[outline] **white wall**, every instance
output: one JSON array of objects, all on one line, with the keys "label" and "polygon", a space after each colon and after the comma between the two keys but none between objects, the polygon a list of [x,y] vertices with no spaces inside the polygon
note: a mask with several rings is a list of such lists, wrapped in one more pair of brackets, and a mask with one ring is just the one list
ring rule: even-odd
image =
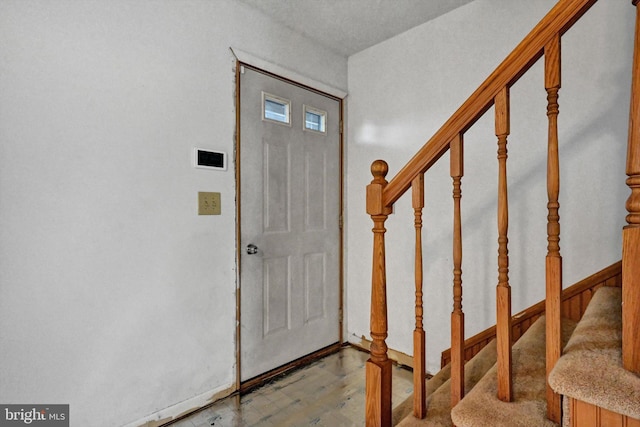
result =
[{"label": "white wall", "polygon": [[[365,187],[370,180],[370,163],[379,157],[389,162],[391,178],[553,6],[554,0],[515,2],[511,0],[478,0],[349,58],[347,263],[349,340],[359,342],[362,336],[369,338],[369,320],[372,225],[365,212]],[[628,192],[624,180],[634,10],[627,0],[600,1],[579,24],[562,38],[563,86],[560,95],[561,209],[561,246],[564,259],[564,281],[565,287],[620,259],[624,206]],[[544,258],[546,254],[546,97],[541,61],[511,89],[512,132],[510,136],[508,174],[510,188],[509,237],[510,274],[514,313],[544,298]],[[496,218],[497,162],[492,108],[465,137],[465,175],[462,186],[464,256],[463,263],[463,304],[466,315],[466,333],[468,337],[495,323],[495,286],[497,282],[497,231]],[[447,154],[425,177],[425,310],[429,371],[438,371],[441,351],[449,346],[449,316],[452,308],[451,273],[452,188]],[[395,205],[395,212],[387,222],[387,279],[389,310],[389,347],[412,354],[411,334],[414,326],[413,264],[414,230],[410,196]]]},{"label": "white wall", "polygon": [[[276,25],[258,13],[232,0],[48,1],[3,0],[0,4],[0,380],[0,403],[70,403],[72,426],[115,426],[175,415],[227,392],[235,383],[235,171],[232,162],[225,173],[195,169],[190,165],[193,146],[226,151],[233,160],[235,123],[234,96],[234,64],[231,46],[334,87],[346,88],[347,61]],[[222,192],[222,216],[197,217],[197,191]]]}]

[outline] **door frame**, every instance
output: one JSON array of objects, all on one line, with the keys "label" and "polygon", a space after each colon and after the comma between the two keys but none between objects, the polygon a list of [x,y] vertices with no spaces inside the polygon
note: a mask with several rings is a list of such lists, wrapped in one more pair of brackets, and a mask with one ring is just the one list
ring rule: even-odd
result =
[{"label": "door frame", "polygon": [[[344,100],[346,93],[327,86],[291,72],[242,52],[231,49],[235,59],[235,103],[236,123],[234,149],[236,188],[236,331],[235,337],[236,343],[236,391],[245,392],[261,384],[270,378],[324,356],[338,351],[344,341],[343,333],[344,321],[344,191]],[[241,137],[240,78],[243,67],[249,68],[269,76],[338,101],[340,122],[339,127],[339,238],[338,270],[339,280],[338,334],[339,340],[337,344],[326,347],[304,357],[297,359],[248,381],[241,382],[241,293],[242,289],[241,266],[241,257],[243,248],[240,244],[241,228],[241,208],[240,197],[241,171],[242,167],[240,163]],[[323,91],[308,84],[325,89]]]}]

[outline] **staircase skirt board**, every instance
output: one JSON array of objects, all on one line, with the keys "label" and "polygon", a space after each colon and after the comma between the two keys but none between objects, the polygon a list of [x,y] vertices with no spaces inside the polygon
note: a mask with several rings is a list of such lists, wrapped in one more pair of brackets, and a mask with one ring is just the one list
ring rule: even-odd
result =
[{"label": "staircase skirt board", "polygon": [[604,287],[598,290],[592,299],[582,319],[564,350],[564,354],[560,359],[549,377],[549,383],[556,392],[577,400],[635,419],[640,419],[640,377],[622,368],[621,333],[621,288]]},{"label": "staircase skirt board", "polygon": [[[451,416],[454,424],[459,427],[522,427],[543,426],[555,427],[559,425],[546,418],[546,397],[545,332],[545,317],[541,316],[513,346],[513,370],[514,398],[513,402],[502,402],[497,397],[497,376],[496,367],[491,368],[487,373],[470,392],[452,411]],[[577,323],[569,319],[563,319],[562,328],[563,344],[567,341]]]}]

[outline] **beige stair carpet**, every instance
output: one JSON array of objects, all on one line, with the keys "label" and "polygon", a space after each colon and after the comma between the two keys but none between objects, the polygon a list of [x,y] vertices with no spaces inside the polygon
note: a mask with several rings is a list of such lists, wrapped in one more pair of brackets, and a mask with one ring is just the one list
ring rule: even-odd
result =
[{"label": "beige stair carpet", "polygon": [[[452,411],[452,419],[456,426],[461,427],[554,427],[559,425],[547,419],[546,414],[546,391],[545,342],[545,317],[541,316],[514,345],[512,350],[513,372],[513,384],[514,402],[502,402],[497,397],[497,366],[493,367],[471,391]],[[577,323],[567,319],[563,319],[562,329],[563,343],[567,342]]]},{"label": "beige stair carpet", "polygon": [[[451,380],[449,378],[432,393],[427,393],[427,414],[425,419],[419,419],[413,416],[413,395],[402,404],[404,408],[403,419],[398,423],[398,427],[449,427],[453,426],[450,413],[451,411]],[[494,339],[486,346],[465,365],[465,393],[469,392],[496,362],[496,343]],[[450,365],[446,370],[450,377]]]},{"label": "beige stair carpet", "polygon": [[621,339],[622,328],[621,309],[621,288],[603,287],[596,292],[575,331],[564,350],[564,354],[560,359],[549,377],[549,383],[556,392],[640,420],[640,377],[622,368]]},{"label": "beige stair carpet", "polygon": [[[436,390],[450,378],[450,364],[448,364],[433,376],[433,377],[426,381],[425,390],[427,397],[427,403],[428,405],[429,398]],[[405,418],[409,416],[413,413],[413,393],[410,397],[394,408],[392,414],[392,425],[396,425]]]}]

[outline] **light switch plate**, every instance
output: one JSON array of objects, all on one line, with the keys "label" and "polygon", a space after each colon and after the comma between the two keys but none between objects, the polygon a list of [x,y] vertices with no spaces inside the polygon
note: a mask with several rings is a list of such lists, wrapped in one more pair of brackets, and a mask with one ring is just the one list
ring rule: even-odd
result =
[{"label": "light switch plate", "polygon": [[198,215],[220,215],[221,213],[220,192],[198,192]]}]

